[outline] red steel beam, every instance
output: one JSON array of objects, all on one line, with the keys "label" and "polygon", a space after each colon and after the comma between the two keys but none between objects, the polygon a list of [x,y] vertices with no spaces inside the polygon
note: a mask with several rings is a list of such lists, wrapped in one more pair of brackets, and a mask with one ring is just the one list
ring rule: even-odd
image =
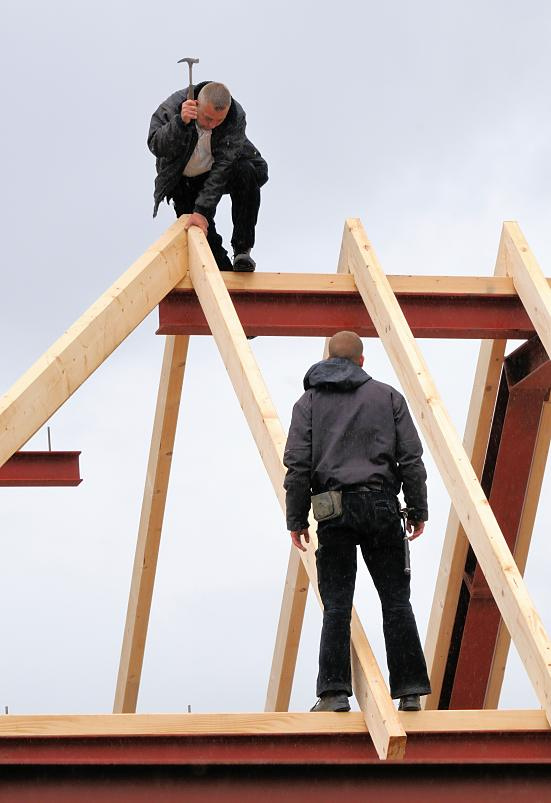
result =
[{"label": "red steel beam", "polygon": [[0,487],[78,486],[81,482],[79,464],[80,451],[21,451],[15,453],[0,469]]},{"label": "red steel beam", "polygon": [[[377,333],[358,292],[339,293],[331,290],[320,292],[255,291],[229,290],[246,334],[250,336],[329,336],[343,329],[352,329],[362,337],[377,337]],[[534,327],[517,296],[472,294],[457,295],[397,293],[397,298],[415,336],[428,338],[525,339],[534,336]],[[169,335],[210,335],[210,330],[193,288],[172,291],[159,305],[159,328],[156,334]]]},{"label": "red steel beam", "polygon": [[[551,386],[551,364],[539,340],[535,338],[506,357],[482,480],[482,484],[509,547],[514,552],[535,449],[542,406]],[[472,550],[469,550],[439,708],[480,709],[484,704],[501,617],[485,579]]]},{"label": "red steel beam", "polygon": [[441,765],[490,764],[551,765],[551,730],[526,731],[491,731],[409,732],[406,755],[402,760],[380,762],[368,733],[316,734],[249,734],[154,735],[54,736],[4,736],[0,738],[0,766],[127,765],[353,765],[403,766],[423,764]]},{"label": "red steel beam", "polygon": [[296,800],[332,803],[340,798],[353,803],[372,799],[385,803],[403,803],[404,799],[434,803],[464,803],[465,799],[485,801],[492,800],[519,803],[548,800],[551,783],[551,732],[518,733],[457,733],[409,734],[405,761],[379,761],[367,734],[322,736],[257,734],[253,736],[148,736],[71,738],[43,737],[0,739],[0,799],[16,803],[62,803],[75,800],[92,803],[111,803],[191,800],[195,802],[256,803],[260,799],[282,803]]}]

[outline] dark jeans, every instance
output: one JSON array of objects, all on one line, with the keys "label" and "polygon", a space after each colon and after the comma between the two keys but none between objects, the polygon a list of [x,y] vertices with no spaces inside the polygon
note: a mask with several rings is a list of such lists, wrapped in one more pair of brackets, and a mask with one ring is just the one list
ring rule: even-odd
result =
[{"label": "dark jeans", "polygon": [[[227,182],[225,193],[230,195],[233,232],[231,243],[235,253],[241,253],[254,246],[255,238],[255,230],[260,204],[260,182],[263,182],[263,177],[258,177],[254,164],[248,159],[240,158],[235,161]],[[209,175],[209,172],[190,178],[183,176],[172,193],[177,217],[193,212],[196,200],[202,187]],[[209,225],[207,239],[215,260],[221,270],[233,270],[221,237],[215,229],[214,215],[208,218]]]},{"label": "dark jeans", "polygon": [[317,696],[329,691],[340,691],[352,695],[350,660],[350,623],[357,566],[357,545],[359,545],[381,601],[391,697],[396,698],[409,694],[429,694],[430,688],[425,661],[410,601],[410,578],[404,572],[404,558],[403,537],[396,497],[382,491],[343,491],[343,513],[339,518],[318,524],[319,547],[316,553],[319,591],[324,605],[317,686]]}]

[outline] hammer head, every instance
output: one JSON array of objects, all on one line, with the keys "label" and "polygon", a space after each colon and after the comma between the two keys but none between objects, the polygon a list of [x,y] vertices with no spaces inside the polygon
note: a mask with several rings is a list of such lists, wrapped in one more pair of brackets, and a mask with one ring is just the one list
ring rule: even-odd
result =
[{"label": "hammer head", "polygon": [[199,61],[199,59],[189,58],[183,58],[176,63],[179,63],[186,62],[190,68],[192,64],[200,62]]}]

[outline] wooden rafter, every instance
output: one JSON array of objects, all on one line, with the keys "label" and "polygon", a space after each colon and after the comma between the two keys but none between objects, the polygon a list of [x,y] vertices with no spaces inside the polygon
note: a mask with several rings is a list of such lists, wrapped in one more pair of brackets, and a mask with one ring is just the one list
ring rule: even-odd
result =
[{"label": "wooden rafter", "polygon": [[4,464],[53,414],[143,320],[184,276],[187,269],[187,236],[181,218],[167,230],[69,329],[13,386],[0,400],[0,465]]},{"label": "wooden rafter", "polygon": [[[428,710],[438,708],[463,576],[469,543],[454,506],[451,504],[446,530],[425,643],[425,653],[433,692],[424,699],[424,707]],[[505,340],[481,342],[466,424],[463,445],[478,478],[481,476],[499,384],[506,344]],[[493,275],[501,280],[505,272],[503,244],[501,239]]]},{"label": "wooden rafter", "polygon": [[348,245],[349,265],[365,304],[404,389],[471,544],[540,702],[551,721],[551,644],[482,490],[466,453],[441,401],[427,367],[393,293],[359,221],[350,219],[345,226],[344,238]]},{"label": "wooden rafter", "polygon": [[502,237],[505,254],[505,265],[508,276],[512,277],[514,286],[549,356],[551,356],[551,291],[548,281],[543,274],[517,223],[513,222],[506,222],[503,227]]},{"label": "wooden rafter", "polygon": [[114,704],[114,713],[130,713],[136,710],[159,548],[170,474],[173,450],[189,341],[188,336],[168,336],[166,340],[147,470],[133,571]]},{"label": "wooden rafter", "polygon": [[[269,476],[280,504],[284,508],[284,470],[282,459],[286,438],[236,312],[204,236],[197,228],[191,228],[188,239],[190,275],[191,279]],[[387,689],[357,617],[352,621],[352,642],[359,657],[358,667],[366,686],[356,695],[363,711],[375,746],[380,757],[400,758],[404,755],[406,737]],[[317,591],[317,581],[314,556],[315,538],[312,538],[311,547],[301,557],[313,587]]]}]

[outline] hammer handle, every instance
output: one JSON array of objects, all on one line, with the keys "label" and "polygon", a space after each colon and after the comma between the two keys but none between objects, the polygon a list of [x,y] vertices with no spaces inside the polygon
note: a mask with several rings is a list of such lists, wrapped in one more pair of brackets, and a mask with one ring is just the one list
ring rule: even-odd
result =
[{"label": "hammer handle", "polygon": [[188,89],[187,100],[194,100],[194,88],[192,82],[192,64],[190,63],[188,64],[189,70],[189,84]]}]

